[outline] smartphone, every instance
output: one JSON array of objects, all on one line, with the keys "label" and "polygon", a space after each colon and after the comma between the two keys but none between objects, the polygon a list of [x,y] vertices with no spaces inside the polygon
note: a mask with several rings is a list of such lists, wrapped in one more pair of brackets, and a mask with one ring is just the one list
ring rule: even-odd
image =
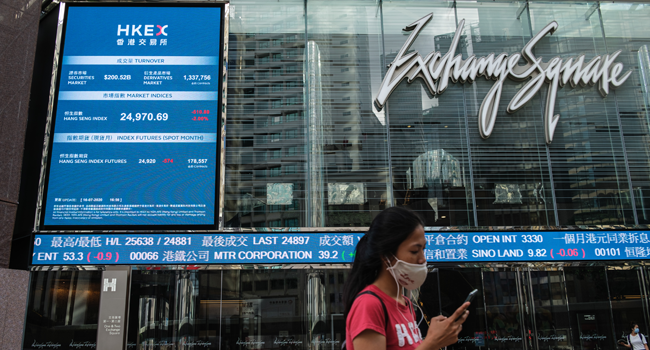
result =
[{"label": "smartphone", "polygon": [[464,302],[469,302],[471,303],[478,293],[478,289],[473,289],[468,295]]},{"label": "smartphone", "polygon": [[[467,297],[463,303],[469,302],[471,303],[478,293],[478,289],[474,289],[469,293]],[[459,319],[455,320],[458,321],[458,320]]]}]

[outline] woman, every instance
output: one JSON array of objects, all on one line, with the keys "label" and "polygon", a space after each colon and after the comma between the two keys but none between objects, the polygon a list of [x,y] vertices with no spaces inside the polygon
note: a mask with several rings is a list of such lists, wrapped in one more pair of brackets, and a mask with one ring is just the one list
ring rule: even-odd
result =
[{"label": "woman", "polygon": [[425,254],[426,242],[422,220],[412,211],[403,207],[392,207],[381,212],[373,221],[368,231],[357,244],[356,254],[352,269],[344,287],[343,299],[346,307],[346,348],[350,350],[436,350],[456,342],[463,323],[468,315],[469,302],[464,303],[450,318],[439,316],[432,318],[427,336],[423,339],[418,327],[413,306],[409,300],[403,296],[403,288],[410,291],[419,288],[426,278],[427,272]]},{"label": "woman", "polygon": [[648,350],[647,340],[644,335],[640,333],[638,325],[632,321],[631,326],[631,333],[627,337],[627,344],[623,341],[619,341],[619,344],[624,346],[633,350]]}]

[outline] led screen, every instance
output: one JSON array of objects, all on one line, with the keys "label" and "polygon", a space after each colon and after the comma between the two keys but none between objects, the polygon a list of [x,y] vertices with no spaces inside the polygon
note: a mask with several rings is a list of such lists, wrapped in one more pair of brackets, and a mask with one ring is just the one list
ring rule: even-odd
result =
[{"label": "led screen", "polygon": [[221,104],[220,75],[222,44],[222,7],[144,6],[68,6],[62,42],[58,85],[53,116],[54,129],[51,138],[49,163],[42,217],[43,227],[109,226],[158,225],[162,226],[193,225],[215,225],[215,215],[219,113]]},{"label": "led screen", "polygon": [[[285,263],[349,263],[353,261],[357,244],[364,234],[358,232],[300,233],[268,233],[242,233],[200,234],[196,233],[119,235],[86,233],[73,235],[52,234],[35,236],[32,265],[101,264],[180,264]],[[641,260],[650,258],[650,237],[647,231],[502,231],[498,232],[429,232],[425,235],[427,242],[425,257],[428,262],[451,262],[455,263],[478,262],[549,261]]]}]

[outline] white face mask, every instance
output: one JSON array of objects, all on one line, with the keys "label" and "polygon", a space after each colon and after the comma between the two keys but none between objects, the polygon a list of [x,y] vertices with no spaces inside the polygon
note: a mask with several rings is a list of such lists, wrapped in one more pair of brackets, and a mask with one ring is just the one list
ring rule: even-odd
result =
[{"label": "white face mask", "polygon": [[395,257],[396,263],[391,267],[389,262],[387,269],[401,286],[410,291],[418,288],[425,282],[427,275],[427,267],[426,262],[422,264],[413,264],[400,260]]}]

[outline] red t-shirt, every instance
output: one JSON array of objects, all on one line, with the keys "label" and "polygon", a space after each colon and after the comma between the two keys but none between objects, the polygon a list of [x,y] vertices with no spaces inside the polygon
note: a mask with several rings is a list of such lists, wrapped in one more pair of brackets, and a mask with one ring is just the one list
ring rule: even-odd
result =
[{"label": "red t-shirt", "polygon": [[386,337],[386,350],[411,350],[416,348],[422,343],[422,337],[415,320],[415,315],[408,306],[399,304],[392,298],[373,285],[369,285],[362,292],[370,290],[382,299],[387,310],[389,323],[387,328],[385,324],[385,316],[379,299],[371,294],[366,294],[358,296],[355,300],[348,315],[346,322],[346,348],[350,350],[354,350],[353,339],[364,331],[369,329],[378,333]]}]

